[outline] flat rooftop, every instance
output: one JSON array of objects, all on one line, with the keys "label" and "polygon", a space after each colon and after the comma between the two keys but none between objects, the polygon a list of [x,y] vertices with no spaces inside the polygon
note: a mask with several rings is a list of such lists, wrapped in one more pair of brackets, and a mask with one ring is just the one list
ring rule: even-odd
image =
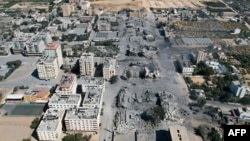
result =
[{"label": "flat rooftop", "polygon": [[76,80],[77,79],[75,74],[63,74],[60,81],[59,85],[59,89],[62,88],[67,88],[71,87],[72,83],[73,85],[74,80]]},{"label": "flat rooftop", "polygon": [[104,68],[108,69],[107,68],[111,69],[115,69],[116,60],[112,58],[108,57],[106,57],[104,61],[103,68],[106,69]]},{"label": "flat rooftop", "polygon": [[53,42],[49,44],[48,44],[45,49],[46,50],[56,50],[59,46],[60,48],[60,43],[58,42]]},{"label": "flat rooftop", "polygon": [[85,97],[83,102],[83,106],[84,104],[91,105],[99,105],[101,104],[101,100],[103,88],[97,87],[88,87],[87,89],[86,87],[86,92]]},{"label": "flat rooftop", "polygon": [[56,131],[56,128],[57,130],[59,124],[60,124],[65,111],[64,110],[48,109],[45,113],[37,129],[37,131]]},{"label": "flat rooftop", "polygon": [[80,100],[81,102],[81,95],[79,94],[55,94],[57,93],[53,94],[49,101],[49,105],[52,104],[75,104],[79,103]]},{"label": "flat rooftop", "polygon": [[81,77],[80,81],[82,85],[103,85],[104,84],[104,80],[103,77],[96,77],[88,76],[85,76]]},{"label": "flat rooftop", "polygon": [[47,56],[45,58],[45,56],[41,58],[40,58],[37,63],[39,64],[50,63],[54,62],[56,58],[51,57]]},{"label": "flat rooftop", "polygon": [[189,136],[188,136],[186,128],[183,126],[176,125],[174,126],[170,126],[169,128],[172,141],[182,141],[186,140],[184,141],[189,141]]},{"label": "flat rooftop", "polygon": [[65,120],[76,119],[97,119],[99,110],[99,108],[95,107],[97,108],[87,108],[80,107],[76,108],[71,108],[66,111],[66,113]]},{"label": "flat rooftop", "polygon": [[94,54],[92,53],[83,53],[80,58],[79,60],[80,64],[82,62],[92,62],[93,60]]}]

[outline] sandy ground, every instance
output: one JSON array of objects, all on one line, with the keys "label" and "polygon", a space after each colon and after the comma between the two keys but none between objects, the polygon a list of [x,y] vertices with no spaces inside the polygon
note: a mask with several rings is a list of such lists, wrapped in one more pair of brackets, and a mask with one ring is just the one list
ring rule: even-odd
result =
[{"label": "sandy ground", "polygon": [[190,77],[193,82],[194,83],[203,84],[205,81],[203,77]]},{"label": "sandy ground", "polygon": [[6,96],[12,92],[12,89],[8,88],[1,88],[0,86],[0,91],[2,94],[2,98],[0,100],[0,104],[3,104],[5,101]]},{"label": "sandy ground", "polygon": [[4,141],[20,141],[25,138],[30,138],[33,131],[33,130],[29,129],[31,128],[29,127],[32,121],[35,117],[0,117],[0,130],[1,140]]},{"label": "sandy ground", "polygon": [[45,3],[40,3],[26,2],[20,2],[22,3],[18,3],[14,5],[11,7],[9,8],[14,9],[15,9],[19,8],[24,10],[27,9],[35,8],[42,9],[47,9],[48,11],[48,5]]},{"label": "sandy ground", "polygon": [[91,2],[91,5],[103,6],[104,7],[107,9],[111,9],[114,11],[118,10],[122,8],[129,8],[134,10],[136,9],[145,8],[148,10],[151,8],[171,8],[184,7],[186,6],[194,8],[201,7],[205,6],[200,2],[205,1],[214,1],[212,0],[125,0],[121,1],[113,0],[96,0]]}]

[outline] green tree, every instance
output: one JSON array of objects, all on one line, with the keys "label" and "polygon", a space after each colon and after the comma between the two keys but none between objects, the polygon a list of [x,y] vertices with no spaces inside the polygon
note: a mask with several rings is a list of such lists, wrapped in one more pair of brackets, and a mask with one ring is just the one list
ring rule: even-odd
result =
[{"label": "green tree", "polygon": [[223,141],[221,137],[220,136],[219,132],[214,128],[213,127],[210,133],[208,133],[208,137],[209,137],[211,141]]},{"label": "green tree", "polygon": [[111,77],[109,81],[111,84],[115,84],[118,80],[118,76],[116,75],[115,75]]},{"label": "green tree", "polygon": [[199,106],[200,108],[204,108],[202,107],[206,104],[206,100],[203,98],[199,98],[197,101],[197,106]]},{"label": "green tree", "polygon": [[82,134],[81,133],[77,133],[75,134],[68,134],[67,136],[63,137],[62,141],[90,141],[91,137],[91,135],[87,136],[88,135],[82,136]]},{"label": "green tree", "polygon": [[35,118],[32,122],[30,126],[31,129],[35,129],[38,125],[40,121],[40,119],[39,118]]}]

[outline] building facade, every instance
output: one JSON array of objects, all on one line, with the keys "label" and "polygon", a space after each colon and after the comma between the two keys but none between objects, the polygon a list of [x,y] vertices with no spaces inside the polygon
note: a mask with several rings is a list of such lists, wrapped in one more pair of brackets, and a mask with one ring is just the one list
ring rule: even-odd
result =
[{"label": "building facade", "polygon": [[207,53],[203,51],[198,51],[197,58],[196,57],[196,62],[197,64],[202,61],[205,61]]},{"label": "building facade", "polygon": [[71,4],[67,3],[64,3],[61,7],[63,14],[64,17],[66,17],[70,16],[72,12],[75,12],[75,5],[70,3]]},{"label": "building facade", "polygon": [[77,78],[75,74],[63,74],[62,76],[59,84],[55,91],[56,93],[61,94],[69,94],[76,93],[77,83]]},{"label": "building facade", "polygon": [[93,76],[94,72],[94,54],[92,53],[83,53],[80,59],[79,60],[80,74],[83,75]]},{"label": "building facade", "polygon": [[232,81],[229,87],[231,91],[232,92],[238,97],[242,98],[243,97],[244,97],[247,92],[247,87],[239,82],[240,81]]},{"label": "building facade", "polygon": [[57,93],[53,94],[51,98],[50,99],[48,104],[49,108],[56,109],[66,110],[71,108],[78,107],[79,107],[82,100],[81,95],[79,94],[55,94]]},{"label": "building facade", "polygon": [[53,42],[49,44],[48,44],[45,49],[43,53],[44,56],[47,56],[52,57],[57,59],[57,63],[59,68],[63,65],[63,59],[62,55],[61,44],[58,42]]},{"label": "building facade", "polygon": [[36,132],[38,136],[39,140],[59,140],[62,130],[62,119],[64,115],[65,110],[48,109],[45,113],[41,121],[36,130]]},{"label": "building facade", "polygon": [[116,60],[112,58],[108,57],[106,57],[103,64],[103,78],[107,80],[111,78],[112,76],[116,75]]},{"label": "building facade", "polygon": [[99,128],[100,119],[99,108],[88,108],[81,107],[77,108],[72,108],[68,110],[67,110],[65,118],[65,123],[67,131],[97,131]]},{"label": "building facade", "polygon": [[48,57],[43,57],[39,59],[36,65],[37,70],[38,74],[38,77],[41,79],[47,80],[51,79],[55,79],[57,76],[59,72],[58,64],[56,59],[51,57],[46,56]]}]

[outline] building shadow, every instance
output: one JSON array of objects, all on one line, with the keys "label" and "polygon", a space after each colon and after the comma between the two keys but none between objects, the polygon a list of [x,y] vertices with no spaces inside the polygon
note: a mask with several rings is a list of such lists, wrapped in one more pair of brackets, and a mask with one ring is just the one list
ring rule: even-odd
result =
[{"label": "building shadow", "polygon": [[156,133],[156,141],[171,141],[171,139],[170,132],[166,130],[157,130]]},{"label": "building shadow", "polygon": [[38,79],[39,79],[38,72],[36,68],[31,74],[32,76]]},{"label": "building shadow", "polygon": [[179,73],[182,73],[181,67],[180,66],[178,60],[177,60],[173,61],[173,62],[175,69],[175,71]]},{"label": "building shadow", "polygon": [[103,77],[103,71],[102,73],[103,65],[104,64],[100,64],[98,65],[97,65],[95,70],[94,77]]}]

